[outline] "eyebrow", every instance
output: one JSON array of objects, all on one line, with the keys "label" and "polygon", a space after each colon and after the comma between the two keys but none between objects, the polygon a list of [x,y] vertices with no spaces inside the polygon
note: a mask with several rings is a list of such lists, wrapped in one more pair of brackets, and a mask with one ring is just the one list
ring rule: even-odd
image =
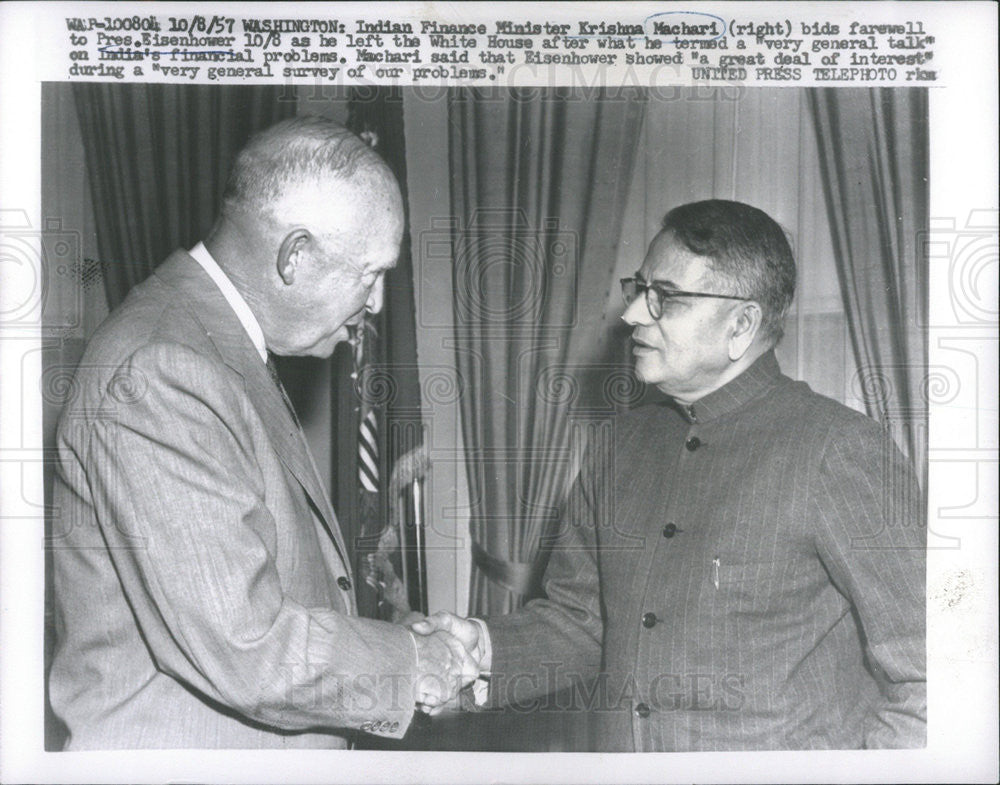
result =
[{"label": "eyebrow", "polygon": [[636,271],[635,278],[647,284],[652,283],[660,284],[666,288],[678,290],[681,289],[671,279],[654,279],[651,281],[647,280],[640,271]]}]

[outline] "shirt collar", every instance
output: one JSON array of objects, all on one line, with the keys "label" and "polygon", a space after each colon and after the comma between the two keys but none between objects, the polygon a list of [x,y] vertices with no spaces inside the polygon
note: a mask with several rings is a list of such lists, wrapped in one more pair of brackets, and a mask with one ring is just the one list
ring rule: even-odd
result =
[{"label": "shirt collar", "polygon": [[720,388],[689,405],[676,404],[677,409],[689,423],[704,423],[727,414],[740,408],[772,387],[782,376],[773,349],[766,352],[741,374]]},{"label": "shirt collar", "polygon": [[268,356],[265,340],[262,329],[249,306],[228,277],[214,259],[201,241],[187,253],[197,261],[216,284],[239,319],[262,359],[266,364]]}]

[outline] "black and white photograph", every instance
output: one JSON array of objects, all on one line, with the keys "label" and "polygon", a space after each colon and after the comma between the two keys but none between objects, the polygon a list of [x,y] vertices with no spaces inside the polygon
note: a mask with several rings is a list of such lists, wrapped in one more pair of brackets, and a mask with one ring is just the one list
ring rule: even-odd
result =
[{"label": "black and white photograph", "polygon": [[[412,3],[290,5],[287,12],[218,4],[274,78],[211,49],[216,21],[181,3],[101,22],[78,3],[49,8],[78,48],[66,77],[38,77],[32,127],[39,156],[35,201],[3,203],[4,351],[4,726],[37,781],[406,782],[527,781],[988,781],[996,766],[996,458],[997,240],[996,171],[996,121],[995,68],[983,127],[942,117],[944,94],[961,95],[941,19],[920,4],[769,4],[756,16],[739,4],[511,5],[423,12]],[[321,57],[336,36],[357,60],[352,78]],[[280,29],[302,55],[278,57],[276,16],[317,20]],[[577,78],[586,62],[614,63],[617,81]],[[141,31],[149,13],[172,21],[173,33]],[[954,3],[996,26],[984,4]],[[678,76],[681,61],[704,64],[691,81]],[[7,642],[23,624],[15,673]]]}]

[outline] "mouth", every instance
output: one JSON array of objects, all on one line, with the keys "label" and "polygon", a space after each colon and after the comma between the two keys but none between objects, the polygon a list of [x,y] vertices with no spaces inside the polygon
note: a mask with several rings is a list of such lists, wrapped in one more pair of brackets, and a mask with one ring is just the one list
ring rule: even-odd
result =
[{"label": "mouth", "polygon": [[633,353],[638,353],[651,351],[655,351],[657,348],[633,335],[631,337],[631,341],[633,345]]},{"label": "mouth", "polygon": [[362,310],[353,315],[344,322],[344,326],[351,332],[354,332],[364,328],[367,314],[363,308]]},{"label": "mouth", "polygon": [[356,347],[360,342],[362,338],[362,331],[363,319],[351,319],[343,324],[343,329],[345,329],[347,334],[347,342]]}]

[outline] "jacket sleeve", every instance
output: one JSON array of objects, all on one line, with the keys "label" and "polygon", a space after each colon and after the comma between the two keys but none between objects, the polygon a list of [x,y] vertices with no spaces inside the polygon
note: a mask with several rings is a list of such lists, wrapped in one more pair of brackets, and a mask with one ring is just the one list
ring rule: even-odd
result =
[{"label": "jacket sleeve", "polygon": [[407,629],[393,624],[354,617],[324,607],[306,607],[285,594],[275,563],[274,521],[264,497],[264,478],[254,456],[248,425],[250,402],[239,386],[220,372],[219,365],[184,347],[160,344],[141,348],[116,374],[98,415],[91,418],[82,448],[76,448],[77,471],[84,476],[100,528],[127,598],[157,668],[211,700],[255,722],[287,730],[326,727],[373,729],[385,735],[403,736],[412,717],[415,650]]},{"label": "jacket sleeve", "polygon": [[871,708],[864,725],[864,741],[866,748],[912,748],[926,745],[925,511],[914,472],[894,443],[889,432],[873,422],[858,420],[831,433],[825,446],[812,497],[815,520],[819,521],[817,545],[819,554],[835,585],[850,600],[860,623],[868,664],[879,686],[881,698]]},{"label": "jacket sleeve", "polygon": [[522,609],[506,616],[493,616],[486,619],[492,650],[492,663],[487,707],[516,706],[593,679],[600,669],[603,631],[597,555],[597,510],[602,509],[596,498],[604,483],[596,482],[592,462],[586,459],[570,492],[558,529],[550,539],[551,551],[543,581],[545,597],[531,601]]}]

